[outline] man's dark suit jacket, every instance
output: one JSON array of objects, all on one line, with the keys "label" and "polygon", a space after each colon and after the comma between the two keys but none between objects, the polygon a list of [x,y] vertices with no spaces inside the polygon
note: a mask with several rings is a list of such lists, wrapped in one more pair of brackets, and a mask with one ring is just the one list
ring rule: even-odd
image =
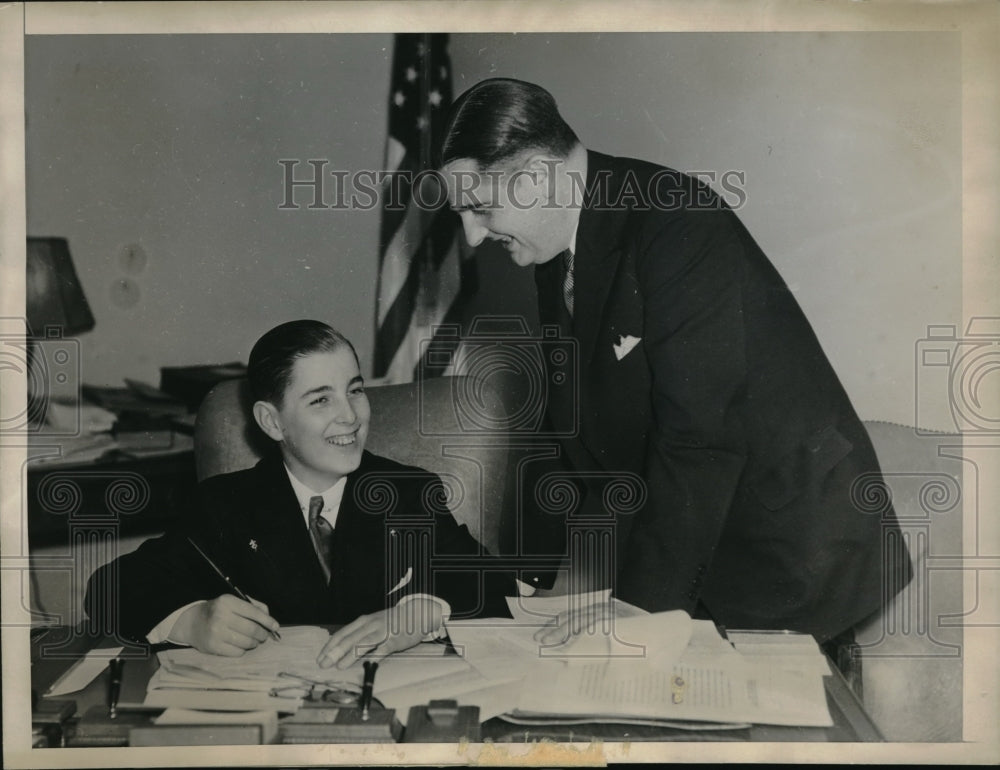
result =
[{"label": "man's dark suit jacket", "polygon": [[[542,324],[560,324],[579,341],[579,436],[562,444],[573,472],[593,478],[582,514],[603,515],[601,478],[612,472],[637,474],[645,483],[646,502],[638,511],[617,516],[618,597],[652,611],[680,608],[693,612],[699,600],[716,621],[731,627],[789,628],[828,638],[862,620],[910,580],[911,566],[903,546],[893,558],[882,555],[888,544],[901,541],[893,512],[871,513],[855,501],[854,483],[880,471],[870,440],[793,294],[733,212],[711,190],[686,175],[648,163],[589,152],[587,193],[577,232],[575,260],[575,305],[571,323],[564,309],[561,258],[535,268]],[[549,405],[554,423],[572,419],[565,402]],[[641,340],[619,361],[614,348],[628,335]]]},{"label": "man's dark suit jacket", "polygon": [[[445,506],[445,491],[437,475],[365,452],[359,469],[348,476],[335,527],[331,582],[327,585],[300,508],[280,456],[274,453],[252,468],[207,479],[199,485],[196,511],[165,535],[145,542],[135,551],[96,571],[88,585],[86,608],[91,618],[104,611],[109,586],[116,587],[117,607],[111,609],[121,636],[139,641],[173,611],[193,601],[231,593],[219,576],[205,565],[186,538],[190,536],[247,595],[266,604],[271,615],[282,624],[341,624],[394,605],[404,594],[431,593],[450,602],[453,618],[475,615],[509,616],[503,596],[515,592],[512,574],[489,570],[485,555],[481,569],[468,566],[469,558],[485,552]],[[465,565],[446,570],[447,556],[464,558]],[[410,569],[407,585],[393,591]]]}]

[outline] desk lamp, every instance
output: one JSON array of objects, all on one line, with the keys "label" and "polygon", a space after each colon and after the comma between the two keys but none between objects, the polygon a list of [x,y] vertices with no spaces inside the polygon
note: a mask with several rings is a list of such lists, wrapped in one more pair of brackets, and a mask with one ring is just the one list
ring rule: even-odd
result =
[{"label": "desk lamp", "polygon": [[80,383],[78,347],[69,337],[93,329],[95,322],[74,267],[66,239],[54,237],[28,237],[27,242],[25,301],[27,325],[28,411],[29,424],[36,428],[44,424],[49,400],[62,394],[78,400]]}]

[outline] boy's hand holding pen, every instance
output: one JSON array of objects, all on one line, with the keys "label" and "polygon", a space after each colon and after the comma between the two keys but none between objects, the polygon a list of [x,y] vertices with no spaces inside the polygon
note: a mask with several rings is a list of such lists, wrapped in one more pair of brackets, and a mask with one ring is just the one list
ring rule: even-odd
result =
[{"label": "boy's hand holding pen", "polygon": [[276,635],[280,626],[267,612],[265,607],[230,594],[226,594],[213,599],[196,603],[183,612],[176,622],[170,636],[170,641],[191,645],[202,652],[228,656],[240,656]]},{"label": "boy's hand holding pen", "polygon": [[170,634],[171,641],[190,645],[203,652],[229,656],[241,656],[248,650],[258,646],[269,638],[280,640],[279,623],[269,615],[266,605],[252,599],[236,586],[193,540],[188,540],[201,557],[233,592],[191,605],[180,615]]}]

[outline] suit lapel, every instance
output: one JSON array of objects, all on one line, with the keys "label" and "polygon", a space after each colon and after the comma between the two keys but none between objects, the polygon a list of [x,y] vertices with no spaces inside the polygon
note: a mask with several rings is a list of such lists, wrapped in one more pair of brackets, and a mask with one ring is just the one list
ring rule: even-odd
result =
[{"label": "suit lapel", "polygon": [[260,493],[251,514],[254,530],[261,532],[260,537],[254,537],[258,548],[278,573],[278,578],[284,584],[286,595],[295,588],[316,590],[325,587],[326,582],[303,518],[299,504],[280,458],[262,460]]},{"label": "suit lapel", "polygon": [[[620,174],[616,174],[612,158],[588,150],[587,191],[577,233],[577,252],[575,258],[574,330],[580,343],[581,363],[585,368],[591,365],[598,342],[611,345],[612,340],[598,340],[600,330],[606,328],[604,322],[605,310],[618,270],[621,256],[620,233],[628,214],[627,210],[608,210],[618,197],[624,181]],[[600,177],[602,184],[596,184]]]},{"label": "suit lapel", "polygon": [[[385,592],[386,517],[381,509],[375,509],[364,501],[372,499],[371,491],[359,488],[358,481],[374,471],[372,456],[365,450],[360,467],[348,476],[335,526],[334,557],[332,585],[340,612],[351,619],[378,606]],[[398,484],[399,480],[388,478],[389,483]]]},{"label": "suit lapel", "polygon": [[[592,366],[598,345],[612,345],[616,340],[601,337],[602,331],[610,328],[606,320],[609,300],[621,263],[621,233],[629,213],[627,209],[608,212],[609,207],[619,198],[625,179],[611,157],[588,151],[587,190],[577,232],[574,274],[575,285],[572,329],[579,345],[579,365],[581,373]],[[562,287],[563,272],[557,258],[536,267],[535,274],[539,300],[539,318],[544,325],[561,323],[560,310],[563,306]],[[557,396],[550,396],[548,413],[557,429],[562,430],[575,422],[582,432],[583,411],[569,415],[569,408],[575,406],[580,409],[589,378],[583,375],[575,401],[564,402]],[[564,439],[563,445],[573,464],[580,470],[598,469],[604,467],[580,436]]]}]

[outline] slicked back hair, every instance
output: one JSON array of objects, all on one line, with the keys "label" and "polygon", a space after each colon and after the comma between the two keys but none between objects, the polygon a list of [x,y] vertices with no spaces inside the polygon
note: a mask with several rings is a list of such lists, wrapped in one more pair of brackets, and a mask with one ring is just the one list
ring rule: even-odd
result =
[{"label": "slicked back hair", "polygon": [[474,160],[481,169],[494,168],[526,150],[542,150],[564,159],[578,142],[577,136],[559,114],[555,100],[550,93],[540,86],[515,79],[497,78],[482,81],[464,92],[455,102],[448,120],[440,154],[441,166],[458,159]]},{"label": "slicked back hair", "polygon": [[250,353],[248,367],[248,379],[254,399],[269,402],[280,408],[290,382],[296,360],[317,352],[332,352],[346,346],[358,362],[358,356],[351,342],[342,334],[323,322],[312,320],[298,320],[282,324],[272,329],[259,338]]}]

